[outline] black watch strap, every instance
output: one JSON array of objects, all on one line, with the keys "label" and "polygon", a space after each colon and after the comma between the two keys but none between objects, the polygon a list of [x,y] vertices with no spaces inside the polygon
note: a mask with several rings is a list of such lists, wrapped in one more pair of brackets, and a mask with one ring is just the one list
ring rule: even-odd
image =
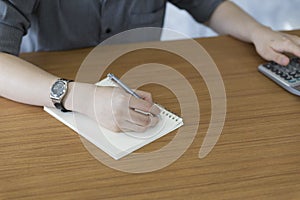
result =
[{"label": "black watch strap", "polygon": [[63,105],[62,103],[54,103],[54,105],[55,107],[63,112],[73,112],[71,110],[67,110]]}]

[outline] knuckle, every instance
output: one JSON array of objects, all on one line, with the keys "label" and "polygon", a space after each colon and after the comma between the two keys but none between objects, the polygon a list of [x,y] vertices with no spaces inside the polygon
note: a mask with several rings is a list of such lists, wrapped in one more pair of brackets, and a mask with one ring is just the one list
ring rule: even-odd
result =
[{"label": "knuckle", "polygon": [[153,104],[149,102],[145,101],[144,104],[145,107],[147,111],[151,111],[150,110]]}]

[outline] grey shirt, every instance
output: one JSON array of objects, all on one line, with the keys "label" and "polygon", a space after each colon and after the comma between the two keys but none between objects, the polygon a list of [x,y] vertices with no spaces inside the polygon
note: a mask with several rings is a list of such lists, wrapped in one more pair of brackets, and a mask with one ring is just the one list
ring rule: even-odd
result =
[{"label": "grey shirt", "polygon": [[[20,51],[41,51],[62,50],[95,46],[105,39],[115,34],[129,29],[141,27],[162,27],[164,19],[166,4],[167,0],[0,0],[0,51],[18,55]],[[186,10],[199,22],[206,22],[216,8],[223,0],[168,0],[178,7]]]}]

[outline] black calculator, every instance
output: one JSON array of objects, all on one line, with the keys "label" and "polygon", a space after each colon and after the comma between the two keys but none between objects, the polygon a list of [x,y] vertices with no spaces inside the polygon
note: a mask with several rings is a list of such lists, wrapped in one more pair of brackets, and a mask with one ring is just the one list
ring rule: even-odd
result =
[{"label": "black calculator", "polygon": [[260,65],[258,68],[259,71],[269,78],[288,91],[293,94],[300,96],[300,58],[296,57],[290,58],[290,62],[287,66],[283,66],[278,64],[274,62],[269,62],[265,64]]}]

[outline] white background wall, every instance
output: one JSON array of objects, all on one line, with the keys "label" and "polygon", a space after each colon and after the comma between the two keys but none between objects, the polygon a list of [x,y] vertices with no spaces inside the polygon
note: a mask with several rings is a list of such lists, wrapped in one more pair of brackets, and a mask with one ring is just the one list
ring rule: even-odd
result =
[{"label": "white background wall", "polygon": [[[232,0],[257,20],[262,23],[266,25],[271,27],[276,30],[285,30],[300,29],[300,0]],[[202,25],[198,23],[184,10],[180,10],[176,7],[169,3],[167,7],[165,22],[165,27],[182,33],[190,37],[207,37],[217,35],[213,31]],[[162,36],[162,40],[179,39],[182,38],[178,35],[174,36],[171,36],[163,32]]]}]

